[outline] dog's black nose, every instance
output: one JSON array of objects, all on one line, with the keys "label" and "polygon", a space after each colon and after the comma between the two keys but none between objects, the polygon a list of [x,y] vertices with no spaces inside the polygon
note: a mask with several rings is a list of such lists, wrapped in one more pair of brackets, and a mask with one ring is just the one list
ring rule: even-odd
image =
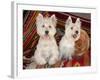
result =
[{"label": "dog's black nose", "polygon": [[50,31],[45,31],[45,34],[48,34],[49,32]]},{"label": "dog's black nose", "polygon": [[76,34],[78,34],[78,31],[75,31]]}]

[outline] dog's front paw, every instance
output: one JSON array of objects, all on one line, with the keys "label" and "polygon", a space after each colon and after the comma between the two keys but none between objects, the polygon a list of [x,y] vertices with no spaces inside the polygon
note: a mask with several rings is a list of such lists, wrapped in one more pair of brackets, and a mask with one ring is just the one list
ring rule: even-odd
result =
[{"label": "dog's front paw", "polygon": [[72,56],[69,56],[69,60],[72,60]]},{"label": "dog's front paw", "polygon": [[43,65],[46,64],[46,60],[43,58],[38,57],[40,58],[35,58],[35,62],[39,65]]},{"label": "dog's front paw", "polygon": [[57,58],[51,58],[49,61],[49,65],[51,65],[55,64],[58,60]]}]

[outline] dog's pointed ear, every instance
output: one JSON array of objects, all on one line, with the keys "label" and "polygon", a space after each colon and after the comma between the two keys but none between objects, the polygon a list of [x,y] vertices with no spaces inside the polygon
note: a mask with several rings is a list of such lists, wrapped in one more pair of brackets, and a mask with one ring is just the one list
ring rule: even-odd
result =
[{"label": "dog's pointed ear", "polygon": [[78,17],[75,23],[79,28],[81,25],[80,17],[79,19]]},{"label": "dog's pointed ear", "polygon": [[54,13],[50,18],[54,26],[56,26],[57,22],[57,19]]},{"label": "dog's pointed ear", "polygon": [[37,24],[43,21],[43,15],[40,13],[39,13],[36,19],[36,22]]},{"label": "dog's pointed ear", "polygon": [[71,16],[70,15],[66,21],[66,25],[70,25],[72,22]]}]

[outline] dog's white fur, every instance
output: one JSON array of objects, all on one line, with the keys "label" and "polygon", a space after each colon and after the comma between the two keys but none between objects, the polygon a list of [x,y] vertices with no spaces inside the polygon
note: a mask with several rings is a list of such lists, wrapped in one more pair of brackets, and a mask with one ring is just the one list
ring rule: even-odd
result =
[{"label": "dog's white fur", "polygon": [[75,23],[72,23],[72,20],[70,16],[69,16],[67,20],[66,19],[65,28],[65,34],[62,38],[59,44],[60,54],[61,60],[63,58],[68,60],[72,60],[72,56],[74,55],[75,47],[75,41],[77,41],[78,40],[80,36],[81,24],[80,20],[78,17]]},{"label": "dog's white fur", "polygon": [[[37,45],[35,53],[33,59],[34,57],[35,62],[39,65],[43,65],[47,63],[50,65],[51,65],[55,64],[58,59],[59,56],[58,47],[56,43],[56,41],[54,37],[54,36],[56,32],[56,26],[57,20],[55,16],[55,15],[50,16],[52,17],[43,17],[43,15],[39,13],[36,19],[37,32],[40,37],[40,38]],[[47,35],[46,33],[47,30]]]}]

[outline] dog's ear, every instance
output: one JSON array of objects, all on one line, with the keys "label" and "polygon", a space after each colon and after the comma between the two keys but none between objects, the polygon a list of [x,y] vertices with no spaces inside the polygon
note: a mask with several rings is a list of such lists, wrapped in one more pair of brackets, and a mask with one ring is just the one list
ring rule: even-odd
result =
[{"label": "dog's ear", "polygon": [[78,26],[76,27],[81,27],[81,23],[80,18],[77,18],[76,22],[74,23]]},{"label": "dog's ear", "polygon": [[38,24],[42,22],[43,20],[43,15],[39,13],[36,19],[36,23]]},{"label": "dog's ear", "polygon": [[66,21],[66,25],[70,25],[72,22],[71,16],[70,15]]},{"label": "dog's ear", "polygon": [[78,31],[77,38],[75,38],[75,42],[76,41],[80,38],[81,27],[81,23],[80,18],[77,18],[76,23],[75,21],[75,26]]},{"label": "dog's ear", "polygon": [[56,26],[57,22],[57,19],[54,13],[50,18],[54,26]]}]

